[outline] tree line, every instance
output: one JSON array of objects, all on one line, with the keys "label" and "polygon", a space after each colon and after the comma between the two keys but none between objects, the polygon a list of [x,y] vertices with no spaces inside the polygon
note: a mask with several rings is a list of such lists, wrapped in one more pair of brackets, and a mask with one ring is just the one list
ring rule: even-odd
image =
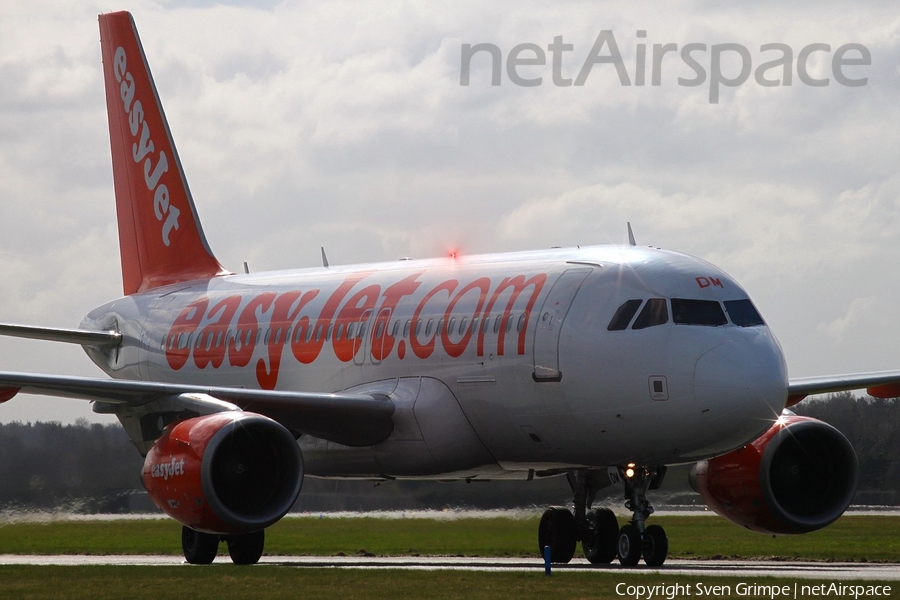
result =
[{"label": "tree line", "polygon": [[[143,460],[119,425],[92,424],[83,419],[70,426],[54,422],[0,424],[0,510],[57,510],[114,513],[155,510],[139,481]],[[390,510],[439,509],[448,507],[507,508],[564,504],[572,498],[566,479],[556,477],[543,480],[482,483],[391,481],[384,483],[306,479],[295,510],[312,511],[345,510]],[[855,504],[900,505],[900,399],[855,398],[850,392],[806,400],[794,408],[794,412],[820,419],[838,428],[856,448],[861,475]],[[661,489],[653,499],[655,503],[700,504],[700,498],[687,487],[686,468],[671,468]],[[614,489],[597,499],[602,502],[618,503]]]}]

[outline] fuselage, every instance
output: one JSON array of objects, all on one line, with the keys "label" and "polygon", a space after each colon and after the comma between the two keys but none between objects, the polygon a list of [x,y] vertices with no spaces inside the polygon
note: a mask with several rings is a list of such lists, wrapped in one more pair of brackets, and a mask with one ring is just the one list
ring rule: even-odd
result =
[{"label": "fuselage", "polygon": [[687,255],[647,247],[607,246],[361,265],[214,277],[127,296],[93,310],[85,319],[85,328],[115,328],[125,334],[125,342],[114,352],[89,351],[93,360],[114,378],[299,391],[381,391],[395,403],[394,434],[376,447],[351,448],[306,436],[299,438],[308,474],[328,476],[483,477],[586,466],[687,463],[715,456],[747,443],[769,428],[784,406],[787,393],[787,371],[781,349],[740,286],[719,268]]}]

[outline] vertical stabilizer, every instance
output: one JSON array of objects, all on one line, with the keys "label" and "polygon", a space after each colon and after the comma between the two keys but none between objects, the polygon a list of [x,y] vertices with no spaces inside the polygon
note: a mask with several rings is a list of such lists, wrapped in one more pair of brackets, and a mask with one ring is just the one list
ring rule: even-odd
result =
[{"label": "vertical stabilizer", "polygon": [[132,17],[127,11],[100,15],[99,20],[116,201],[124,293],[129,294],[177,282],[210,277],[227,273],[212,253],[206,241]]}]

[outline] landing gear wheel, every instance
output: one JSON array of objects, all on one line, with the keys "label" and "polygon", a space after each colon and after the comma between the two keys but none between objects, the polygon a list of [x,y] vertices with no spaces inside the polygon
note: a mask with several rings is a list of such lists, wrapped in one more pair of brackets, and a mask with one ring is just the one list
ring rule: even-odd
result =
[{"label": "landing gear wheel", "polygon": [[607,508],[587,511],[586,516],[588,527],[586,536],[582,543],[583,552],[588,561],[593,564],[610,564],[617,554],[617,535],[619,531],[618,523],[613,511]]},{"label": "landing gear wheel", "polygon": [[621,566],[634,566],[638,564],[642,551],[642,544],[640,532],[633,524],[625,524],[619,531],[617,542],[617,552]]},{"label": "landing gear wheel", "polygon": [[647,566],[654,567],[662,566],[667,556],[668,548],[668,540],[663,528],[658,525],[651,525],[645,528],[643,539],[643,557]]},{"label": "landing gear wheel", "polygon": [[184,556],[188,563],[193,564],[211,564],[214,560],[218,552],[219,541],[219,536],[217,535],[200,532],[183,525],[182,532],[182,546]]},{"label": "landing gear wheel", "polygon": [[549,546],[551,550],[551,563],[568,563],[574,555],[576,547],[576,528],[573,514],[566,508],[550,508],[543,513],[539,527],[539,551],[543,557],[544,547]]},{"label": "landing gear wheel", "polygon": [[263,553],[265,538],[264,530],[255,532],[230,536],[226,538],[229,554],[234,564],[243,565],[257,564]]}]

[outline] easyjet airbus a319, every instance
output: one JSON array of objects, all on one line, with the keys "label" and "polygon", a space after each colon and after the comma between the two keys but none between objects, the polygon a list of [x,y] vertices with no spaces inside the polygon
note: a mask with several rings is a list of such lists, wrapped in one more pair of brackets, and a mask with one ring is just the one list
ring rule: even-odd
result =
[{"label": "easyjet airbus a319", "polygon": [[[211,563],[222,540],[235,563],[256,563],[264,550],[264,530],[284,516],[297,499],[304,477],[461,480],[530,479],[565,475],[573,491],[572,508],[549,508],[539,522],[538,549],[549,547],[554,563],[572,560],[578,541],[590,562],[662,565],[669,549],[664,530],[647,522],[653,510],[647,496],[662,483],[668,465],[694,464],[691,480],[711,509],[744,527],[773,534],[807,533],[830,524],[845,511],[857,487],[858,469],[854,449],[834,427],[785,410],[811,393],[865,388],[878,397],[900,396],[900,371],[790,380],[779,343],[741,286],[712,264],[683,254],[631,244],[244,274],[229,273],[218,261],[207,244],[132,18],[123,11],[99,18],[115,190],[124,296],[92,310],[73,331],[3,324],[1,334],[80,344],[110,379],[0,372],[0,398],[5,401],[22,392],[90,400],[95,412],[116,415],[145,461],[141,480],[157,507],[183,524],[183,553],[190,563]],[[622,485],[631,520],[621,525],[609,508],[591,509],[597,491],[610,484]]]}]

